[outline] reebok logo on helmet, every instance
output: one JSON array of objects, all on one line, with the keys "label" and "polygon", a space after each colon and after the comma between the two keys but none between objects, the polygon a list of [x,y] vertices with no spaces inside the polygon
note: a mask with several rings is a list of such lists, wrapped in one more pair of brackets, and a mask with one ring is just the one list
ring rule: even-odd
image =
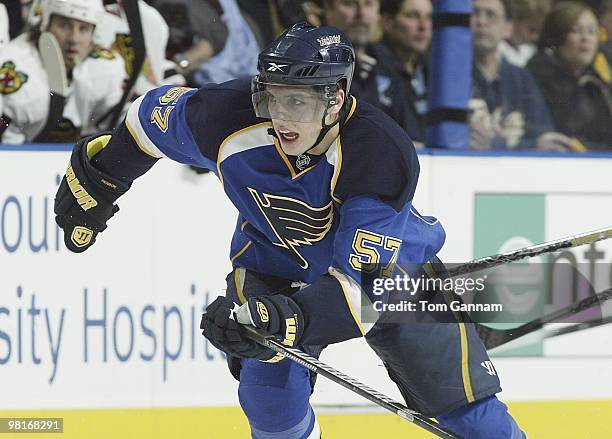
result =
[{"label": "reebok logo on helmet", "polygon": [[275,72],[279,71],[283,73],[285,73],[283,69],[283,68],[288,66],[288,64],[278,64],[273,62],[269,62],[268,65],[267,71]]}]

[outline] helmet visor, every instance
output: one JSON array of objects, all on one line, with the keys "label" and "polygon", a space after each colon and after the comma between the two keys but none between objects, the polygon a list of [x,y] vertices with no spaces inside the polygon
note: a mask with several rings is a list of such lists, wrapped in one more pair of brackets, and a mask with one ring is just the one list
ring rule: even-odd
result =
[{"label": "helmet visor", "polygon": [[261,118],[308,123],[321,121],[325,113],[328,106],[328,98],[326,98],[323,86],[311,86],[275,84],[264,83],[254,79],[253,84],[252,100],[256,116]]}]

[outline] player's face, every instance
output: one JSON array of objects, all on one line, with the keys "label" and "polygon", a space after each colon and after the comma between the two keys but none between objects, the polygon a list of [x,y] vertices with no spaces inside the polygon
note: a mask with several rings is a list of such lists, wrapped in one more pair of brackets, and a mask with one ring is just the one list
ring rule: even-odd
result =
[{"label": "player's face", "polygon": [[273,126],[283,151],[290,155],[298,155],[303,153],[313,146],[321,131],[324,114],[328,124],[334,120],[341,108],[343,101],[343,94],[342,90],[336,104],[325,113],[325,105],[318,91],[313,87],[267,86],[266,91],[269,95],[268,100],[268,107]]},{"label": "player's face", "polygon": [[580,16],[574,25],[568,33],[563,43],[558,49],[558,53],[562,60],[573,70],[580,71],[590,65],[593,61],[598,49],[598,25],[596,17],[589,11],[585,11]]},{"label": "player's face", "polygon": [[393,44],[411,53],[423,53],[428,49],[432,35],[432,5],[431,0],[404,0],[398,13],[393,17],[386,17],[383,21],[385,35],[391,40]]},{"label": "player's face", "polygon": [[93,41],[94,25],[78,20],[55,15],[50,20],[48,31],[54,35],[61,47],[65,63],[67,68],[72,68],[86,57],[91,49]]}]

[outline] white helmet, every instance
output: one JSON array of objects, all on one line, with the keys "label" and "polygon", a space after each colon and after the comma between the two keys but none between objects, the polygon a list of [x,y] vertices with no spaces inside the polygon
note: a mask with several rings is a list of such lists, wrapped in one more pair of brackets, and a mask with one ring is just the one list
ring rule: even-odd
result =
[{"label": "white helmet", "polygon": [[42,12],[41,29],[46,30],[49,24],[51,15],[57,15],[90,23],[94,25],[98,25],[105,13],[102,0],[41,0],[41,6]]}]

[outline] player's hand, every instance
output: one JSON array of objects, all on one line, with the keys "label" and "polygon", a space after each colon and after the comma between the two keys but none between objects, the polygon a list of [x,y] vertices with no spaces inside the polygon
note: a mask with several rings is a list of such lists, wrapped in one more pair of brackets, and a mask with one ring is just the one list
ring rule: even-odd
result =
[{"label": "player's hand", "polygon": [[217,349],[239,358],[254,358],[262,360],[267,360],[274,357],[275,353],[271,350],[260,345],[244,336],[239,328],[240,324],[236,321],[235,314],[239,306],[228,298],[221,296],[216,299],[207,307],[206,312],[202,316],[200,326],[203,336],[207,338]]},{"label": "player's hand", "polygon": [[304,330],[304,318],[300,308],[291,298],[281,294],[262,296],[249,298],[236,312],[238,322],[242,324],[250,324],[255,327],[261,329],[266,333],[279,336],[283,344],[290,346],[296,346]]},{"label": "player's hand", "polygon": [[304,321],[302,314],[297,304],[287,296],[281,295],[253,297],[240,307],[229,299],[220,296],[208,306],[206,312],[202,317],[200,328],[203,330],[202,334],[217,348],[231,355],[242,358],[254,358],[264,361],[277,361],[283,358],[270,349],[264,347],[245,337],[240,329],[240,324],[249,324],[265,331],[270,334],[279,335],[283,343],[289,346],[295,346],[303,331]]},{"label": "player's hand", "polygon": [[67,248],[74,252],[83,252],[95,242],[97,234],[106,228],[106,222],[120,209],[114,203],[118,197],[129,189],[129,185],[103,173],[92,166],[90,159],[95,153],[100,151],[110,140],[110,135],[99,136],[86,138],[78,142],[73,149],[69,165],[56,194],[54,209],[58,226],[64,230],[64,241]]}]

